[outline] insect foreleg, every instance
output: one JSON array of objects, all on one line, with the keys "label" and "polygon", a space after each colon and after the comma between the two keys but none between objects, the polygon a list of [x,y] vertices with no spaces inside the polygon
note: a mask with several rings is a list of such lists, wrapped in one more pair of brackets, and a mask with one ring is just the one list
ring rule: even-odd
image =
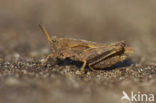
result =
[{"label": "insect foreleg", "polygon": [[44,66],[48,60],[50,58],[54,56],[53,54],[49,54],[44,60],[41,64]]}]

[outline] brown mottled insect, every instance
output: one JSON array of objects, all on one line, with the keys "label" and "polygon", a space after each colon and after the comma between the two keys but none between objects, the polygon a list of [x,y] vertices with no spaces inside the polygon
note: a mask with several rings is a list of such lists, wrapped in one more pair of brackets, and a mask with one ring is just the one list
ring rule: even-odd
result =
[{"label": "brown mottled insect", "polygon": [[49,42],[50,42],[52,51],[51,52],[47,57],[42,64],[45,64],[49,58],[54,57],[61,59],[70,58],[70,59],[75,61],[79,61],[83,62],[83,64],[81,68],[81,71],[84,71],[86,66],[93,70],[97,68],[99,69],[103,69],[115,65],[115,64],[124,60],[128,57],[128,55],[133,53],[133,48],[129,47],[126,46],[125,42],[122,41],[115,43],[108,44],[91,42],[92,41],[80,40],[68,38],[59,38],[53,37],[51,38],[46,30],[43,26],[39,25],[42,31],[45,35]]}]

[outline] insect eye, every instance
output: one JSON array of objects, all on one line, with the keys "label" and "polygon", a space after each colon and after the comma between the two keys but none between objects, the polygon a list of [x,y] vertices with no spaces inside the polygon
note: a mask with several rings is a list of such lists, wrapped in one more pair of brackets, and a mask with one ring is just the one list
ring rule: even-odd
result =
[{"label": "insect eye", "polygon": [[56,42],[56,40],[53,40],[51,41]]}]

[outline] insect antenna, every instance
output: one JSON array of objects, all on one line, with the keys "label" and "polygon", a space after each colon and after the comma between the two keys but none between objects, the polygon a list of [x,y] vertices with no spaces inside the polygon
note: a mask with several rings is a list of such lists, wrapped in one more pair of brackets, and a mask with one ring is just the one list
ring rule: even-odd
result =
[{"label": "insect antenna", "polygon": [[49,34],[45,28],[46,27],[43,27],[40,23],[39,26],[41,30],[48,40],[51,44],[53,44],[52,39],[49,35]]}]

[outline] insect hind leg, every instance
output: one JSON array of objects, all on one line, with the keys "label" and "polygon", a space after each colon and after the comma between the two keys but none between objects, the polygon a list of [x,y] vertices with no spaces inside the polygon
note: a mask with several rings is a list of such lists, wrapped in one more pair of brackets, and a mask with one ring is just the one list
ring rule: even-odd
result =
[{"label": "insect hind leg", "polygon": [[88,65],[88,66],[91,71],[95,71],[95,69],[90,65]]}]

